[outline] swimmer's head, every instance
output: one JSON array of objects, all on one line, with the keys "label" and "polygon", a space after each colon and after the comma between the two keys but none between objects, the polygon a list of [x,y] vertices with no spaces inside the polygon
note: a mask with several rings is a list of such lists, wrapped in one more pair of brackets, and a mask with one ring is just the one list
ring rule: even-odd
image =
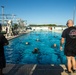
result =
[{"label": "swimmer's head", "polygon": [[58,45],[54,44],[54,48],[55,47]]}]

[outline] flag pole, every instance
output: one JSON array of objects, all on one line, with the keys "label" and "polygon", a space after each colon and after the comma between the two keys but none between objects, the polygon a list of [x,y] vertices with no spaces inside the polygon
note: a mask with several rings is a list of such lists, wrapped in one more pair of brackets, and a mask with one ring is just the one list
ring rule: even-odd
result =
[{"label": "flag pole", "polygon": [[74,7],[73,16],[73,21],[75,26],[75,5]]}]

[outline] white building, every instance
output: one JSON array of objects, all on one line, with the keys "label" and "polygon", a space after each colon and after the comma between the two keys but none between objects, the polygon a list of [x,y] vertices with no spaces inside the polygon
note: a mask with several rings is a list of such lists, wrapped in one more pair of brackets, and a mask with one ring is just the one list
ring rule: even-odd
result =
[{"label": "white building", "polygon": [[56,30],[63,30],[67,28],[66,26],[62,27],[56,26],[31,26],[32,30],[38,31],[39,30],[47,31]]}]

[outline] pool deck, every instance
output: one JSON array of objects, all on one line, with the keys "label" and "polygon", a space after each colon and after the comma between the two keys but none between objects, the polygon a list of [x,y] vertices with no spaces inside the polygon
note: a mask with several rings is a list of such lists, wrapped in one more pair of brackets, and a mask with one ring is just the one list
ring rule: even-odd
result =
[{"label": "pool deck", "polygon": [[10,40],[20,36],[24,34],[26,34],[30,32],[31,31],[27,31],[18,35],[7,37],[8,40]]},{"label": "pool deck", "polygon": [[[67,75],[69,74],[65,73],[65,69],[66,69],[65,65],[44,65],[30,64],[25,65],[11,64],[7,64],[7,65],[3,72],[4,72],[5,75]],[[72,75],[76,75],[76,73],[72,73]]]}]

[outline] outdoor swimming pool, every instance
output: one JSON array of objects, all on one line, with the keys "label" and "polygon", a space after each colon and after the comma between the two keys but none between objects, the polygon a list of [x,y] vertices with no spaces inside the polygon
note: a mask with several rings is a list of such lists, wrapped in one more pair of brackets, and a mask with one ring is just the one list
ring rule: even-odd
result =
[{"label": "outdoor swimming pool", "polygon": [[[21,36],[17,38],[13,39],[9,41],[9,45],[5,47],[5,51],[6,61],[7,63],[20,64],[65,64],[66,62],[66,58],[63,52],[64,51],[60,51],[60,47],[58,46],[60,46],[60,42],[61,34],[59,33],[57,33],[49,31],[34,31],[32,32],[31,32],[27,34]],[[33,48],[37,48],[39,49],[39,53],[38,54],[34,54],[31,52],[35,49]],[[55,47],[54,49],[53,44],[55,44],[56,42],[57,46],[56,49]],[[26,45],[26,42],[29,42],[29,45]],[[36,41],[36,39],[38,39],[41,41]]]}]

